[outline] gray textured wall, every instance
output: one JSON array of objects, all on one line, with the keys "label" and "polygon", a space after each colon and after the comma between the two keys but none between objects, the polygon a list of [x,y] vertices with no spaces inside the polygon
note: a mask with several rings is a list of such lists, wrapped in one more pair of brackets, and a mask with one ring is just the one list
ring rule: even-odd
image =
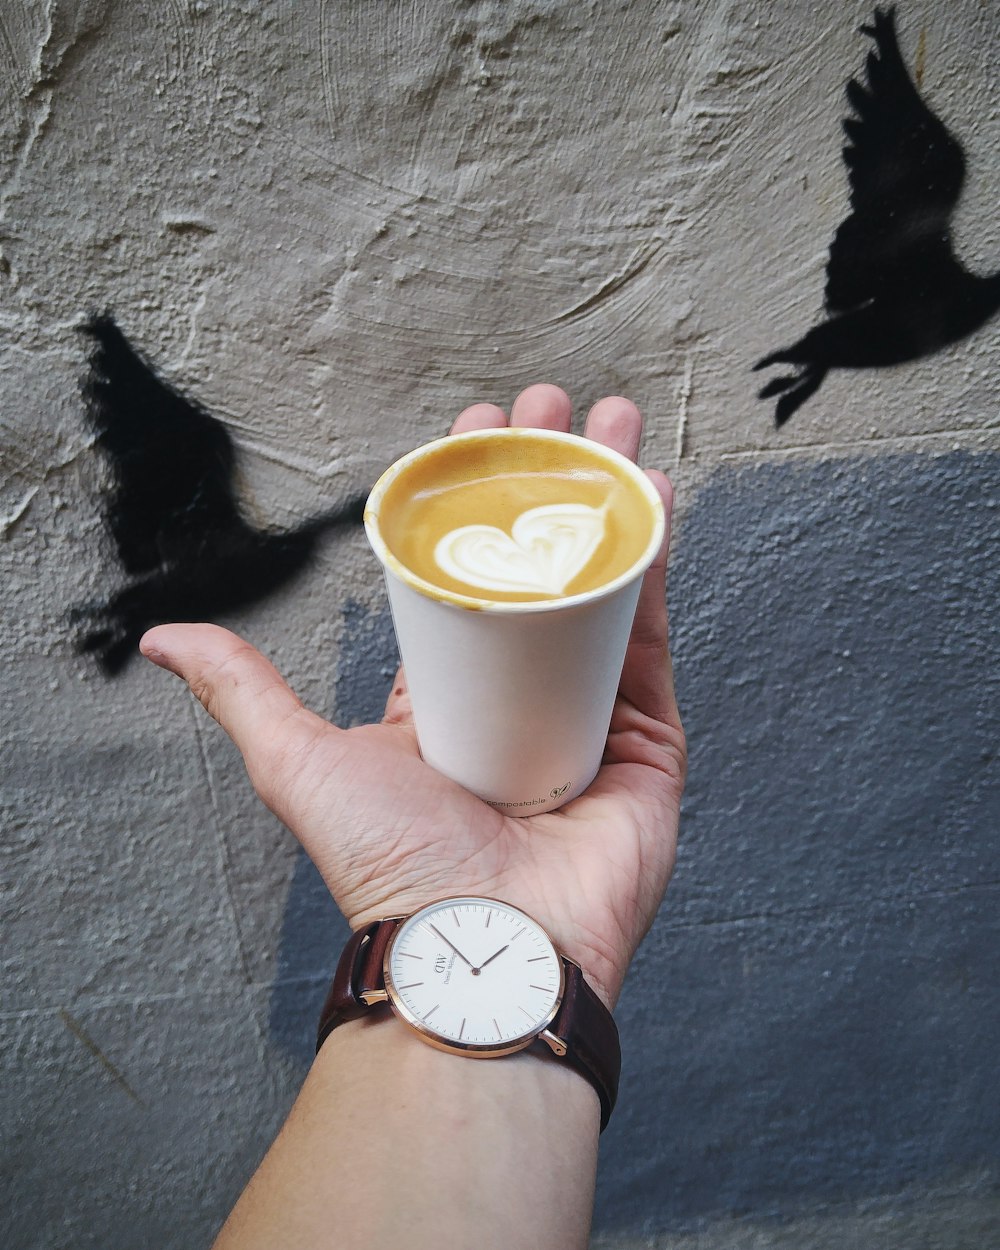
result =
[{"label": "gray textured wall", "polygon": [[[0,9],[0,455],[3,873],[4,1242],[15,1247],[205,1245],[281,1120],[307,1064],[308,1038],[343,929],[291,839],[255,802],[235,753],[176,682],[142,666],[108,682],[70,648],[67,609],[110,592],[118,580],[99,512],[104,470],[82,418],[80,318],[106,306],[167,377],[227,423],[241,452],[241,501],[256,523],[286,524],[374,478],[394,455],[440,432],[459,407],[545,378],[566,385],[581,409],[609,390],[633,395],[650,418],[645,460],[671,469],[681,499],[671,585],[678,679],[693,755],[676,880],[621,999],[625,1070],[621,1107],[604,1138],[595,1228],[600,1245],[893,1247],[980,1250],[1000,1239],[997,1038],[998,657],[996,539],[1000,474],[1000,322],[934,357],[891,370],[835,375],[780,433],[754,395],[753,360],[805,330],[820,313],[826,246],[848,207],[839,133],[844,81],[863,65],[865,4],[733,3],[168,3],[50,0]],[[359,533],[326,542],[312,568],[284,593],[228,621],[271,655],[309,704],[345,722],[376,714],[395,657],[375,565]],[[929,101],[964,142],[970,172],[954,228],[962,259],[980,274],[1000,267],[1000,35],[991,5],[903,5],[900,41]]]}]

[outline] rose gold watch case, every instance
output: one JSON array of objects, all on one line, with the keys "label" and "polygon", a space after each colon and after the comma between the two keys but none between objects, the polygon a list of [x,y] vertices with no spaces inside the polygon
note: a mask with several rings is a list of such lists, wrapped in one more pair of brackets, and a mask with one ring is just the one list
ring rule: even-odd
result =
[{"label": "rose gold watch case", "polygon": [[[537,1039],[544,1040],[556,1055],[565,1055],[567,1047],[564,1041],[550,1031],[549,1026],[556,1017],[562,1004],[566,985],[565,959],[546,929],[539,922],[519,908],[507,902],[483,896],[447,896],[428,904],[403,919],[388,944],[383,959],[383,980],[386,998],[397,1015],[426,1043],[440,1050],[476,1058],[497,1058],[516,1053],[527,1048]],[[425,912],[432,912],[445,903],[461,904],[468,902],[483,903],[514,912],[542,933],[551,946],[559,967],[559,986],[554,1004],[543,1020],[526,1034],[513,1040],[493,1044],[460,1042],[443,1036],[414,1015],[400,997],[393,984],[391,973],[391,960],[394,947],[405,925]]]}]

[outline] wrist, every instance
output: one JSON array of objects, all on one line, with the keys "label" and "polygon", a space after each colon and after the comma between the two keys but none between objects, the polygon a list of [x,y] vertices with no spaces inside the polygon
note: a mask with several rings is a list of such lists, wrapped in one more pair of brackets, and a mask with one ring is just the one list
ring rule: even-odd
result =
[{"label": "wrist", "polygon": [[[496,1063],[466,1062],[422,1044],[398,1020],[358,1020],[339,1028],[318,1054],[308,1080],[350,1139],[352,1158],[375,1134],[379,1155],[376,1167],[367,1171],[364,1226],[340,1228],[338,1244],[380,1246],[473,1245],[489,1250],[532,1244],[561,1247],[586,1246],[597,1161],[600,1108],[595,1092],[572,1072],[530,1055],[516,1055]],[[338,1202],[338,1221],[353,1198],[349,1193]],[[434,1233],[424,1241],[424,1224]]]},{"label": "wrist", "polygon": [[382,1110],[386,1101],[404,1096],[414,1122],[431,1115],[466,1123],[476,1107],[490,1107],[490,1119],[524,1125],[527,1118],[558,1123],[560,1133],[569,1125],[598,1141],[601,1105],[593,1087],[542,1051],[526,1051],[505,1057],[501,1063],[468,1061],[424,1044],[384,1005],[366,1017],[348,1022],[334,1030],[314,1058],[313,1072],[349,1071],[363,1051],[365,1071],[377,1070],[382,1074],[369,1091],[372,1110]]}]

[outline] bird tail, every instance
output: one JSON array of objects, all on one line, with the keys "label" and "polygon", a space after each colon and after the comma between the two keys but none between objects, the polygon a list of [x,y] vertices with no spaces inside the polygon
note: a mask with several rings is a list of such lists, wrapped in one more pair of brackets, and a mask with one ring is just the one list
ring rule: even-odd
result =
[{"label": "bird tail", "polygon": [[297,535],[304,534],[318,535],[329,530],[361,523],[367,501],[367,494],[353,496],[337,507],[310,520],[293,532]]}]

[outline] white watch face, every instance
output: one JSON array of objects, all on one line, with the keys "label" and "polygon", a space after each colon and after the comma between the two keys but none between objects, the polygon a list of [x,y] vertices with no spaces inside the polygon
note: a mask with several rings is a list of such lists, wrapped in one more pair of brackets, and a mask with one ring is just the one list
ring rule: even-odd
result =
[{"label": "white watch face", "polygon": [[433,904],[402,922],[385,956],[385,985],[394,1007],[428,1040],[451,1049],[487,1054],[508,1053],[526,1044],[552,1020],[561,1001],[564,983],[562,962],[546,933],[535,921],[514,907],[487,898],[463,897]]}]

